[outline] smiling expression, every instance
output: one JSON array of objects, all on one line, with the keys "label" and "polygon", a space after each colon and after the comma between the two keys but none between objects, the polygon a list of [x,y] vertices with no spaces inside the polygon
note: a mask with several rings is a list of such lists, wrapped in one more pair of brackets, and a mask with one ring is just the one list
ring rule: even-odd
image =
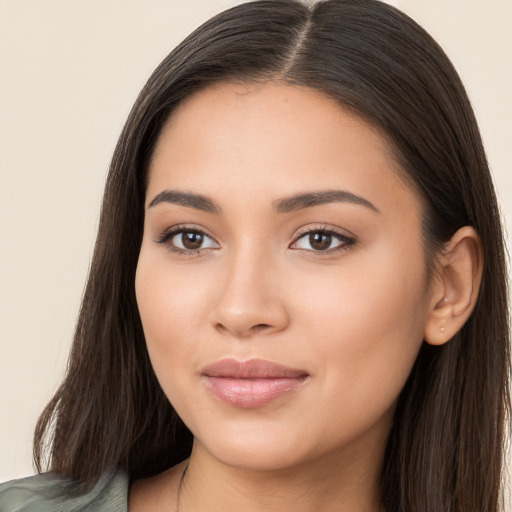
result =
[{"label": "smiling expression", "polygon": [[421,346],[430,298],[422,237],[420,200],[404,182],[385,140],[376,129],[319,92],[304,87],[270,84],[259,86],[220,84],[193,95],[176,109],[164,127],[150,163],[144,231],[136,278],[136,293],[149,354],[161,387],[202,448],[213,458],[228,465],[258,468],[284,468],[333,453],[378,457],[389,432],[394,405]]}]

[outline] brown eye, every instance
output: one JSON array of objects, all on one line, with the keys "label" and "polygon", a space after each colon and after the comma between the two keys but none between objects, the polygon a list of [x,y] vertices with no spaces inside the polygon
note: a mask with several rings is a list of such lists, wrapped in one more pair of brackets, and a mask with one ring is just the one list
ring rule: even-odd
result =
[{"label": "brown eye", "polygon": [[156,242],[164,245],[173,252],[180,253],[198,253],[206,249],[216,249],[220,248],[218,243],[216,241],[201,230],[181,228],[175,228],[161,235],[156,241]]},{"label": "brown eye", "polygon": [[201,233],[189,231],[184,231],[181,235],[181,242],[183,247],[189,250],[194,250],[198,249],[202,246],[204,239],[204,235]]},{"label": "brown eye", "polygon": [[315,250],[323,251],[330,248],[332,240],[332,235],[326,233],[318,232],[314,232],[309,235],[309,242],[311,247]]},{"label": "brown eye", "polygon": [[309,251],[331,253],[339,250],[346,249],[352,246],[356,243],[356,239],[330,230],[318,229],[309,231],[298,237],[290,247],[293,249],[299,249]]}]

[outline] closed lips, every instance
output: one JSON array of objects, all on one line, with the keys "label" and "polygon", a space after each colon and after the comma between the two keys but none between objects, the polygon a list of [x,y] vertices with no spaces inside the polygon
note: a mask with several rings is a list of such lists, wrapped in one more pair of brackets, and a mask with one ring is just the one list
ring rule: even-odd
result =
[{"label": "closed lips", "polygon": [[206,367],[202,372],[209,390],[216,399],[231,406],[247,409],[252,409],[264,406],[277,399],[296,391],[308,379],[309,374],[302,370],[294,369],[263,360],[257,359],[241,362],[234,359],[224,359]]},{"label": "closed lips", "polygon": [[253,359],[246,361],[238,361],[234,359],[224,359],[207,366],[203,369],[202,374],[211,377],[220,377],[242,379],[261,379],[284,378],[295,378],[306,377],[309,375],[306,371],[287,367],[261,359]]}]

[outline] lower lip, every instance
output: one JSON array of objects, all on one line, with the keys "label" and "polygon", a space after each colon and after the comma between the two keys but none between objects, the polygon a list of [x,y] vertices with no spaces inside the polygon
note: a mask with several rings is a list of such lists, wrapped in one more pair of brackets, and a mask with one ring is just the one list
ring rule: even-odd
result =
[{"label": "lower lip", "polygon": [[218,399],[223,402],[235,407],[251,409],[261,407],[277,399],[294,392],[306,381],[307,376],[292,378],[263,378],[259,379],[219,377],[213,377],[205,376],[207,385],[212,394]]}]

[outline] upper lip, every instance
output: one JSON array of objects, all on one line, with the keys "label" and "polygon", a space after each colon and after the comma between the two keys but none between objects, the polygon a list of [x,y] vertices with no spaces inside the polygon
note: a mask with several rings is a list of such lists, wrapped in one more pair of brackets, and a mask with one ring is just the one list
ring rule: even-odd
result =
[{"label": "upper lip", "polygon": [[308,376],[308,372],[300,369],[295,369],[265,360],[261,359],[252,359],[245,361],[240,361],[231,358],[227,358],[215,362],[206,366],[201,373],[206,376],[211,377],[216,377],[246,379],[298,378]]}]

